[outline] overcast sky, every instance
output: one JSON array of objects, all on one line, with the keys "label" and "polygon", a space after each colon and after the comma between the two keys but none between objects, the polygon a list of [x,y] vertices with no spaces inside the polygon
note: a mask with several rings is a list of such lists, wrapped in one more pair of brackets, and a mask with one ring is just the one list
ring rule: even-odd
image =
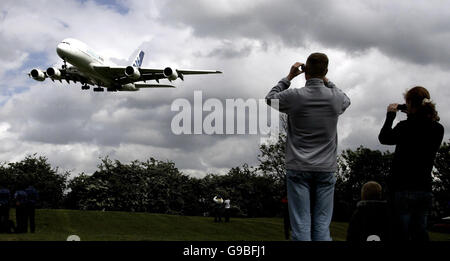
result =
[{"label": "overcast sky", "polygon": [[[285,0],[281,1],[260,0],[144,1],[140,0],[90,1],[1,0],[0,10],[0,161],[14,162],[34,153],[47,156],[52,164],[75,174],[82,172],[91,173],[100,162],[99,157],[109,156],[124,162],[152,157],[163,160],[173,160],[184,173],[201,176],[207,173],[222,173],[230,168],[246,163],[256,165],[260,138],[256,135],[174,135],[169,127],[175,114],[169,107],[176,98],[193,99],[194,90],[202,90],[204,99],[213,98],[223,100],[227,98],[262,99],[278,80],[287,75],[290,66],[297,61],[304,62],[311,52],[325,52],[330,60],[328,78],[348,94],[353,103],[339,121],[339,150],[364,146],[374,149],[393,151],[393,147],[380,145],[377,139],[389,103],[402,102],[405,90],[418,85],[426,87],[437,106],[445,132],[444,141],[450,139],[450,89],[448,85],[450,64],[450,3],[446,1],[312,1]],[[141,49],[147,52],[142,66],[161,68],[169,66],[180,69],[208,69],[224,71],[223,75],[186,76],[184,82],[176,80],[176,89],[150,89],[127,93],[96,93],[80,90],[80,85],[33,81],[26,76],[32,68],[45,68],[62,63],[56,53],[56,46],[63,38],[76,38],[86,43],[100,54],[120,65],[130,65],[137,52]],[[302,76],[295,79],[291,87],[304,87],[305,80]],[[406,118],[399,113],[397,121]]]}]

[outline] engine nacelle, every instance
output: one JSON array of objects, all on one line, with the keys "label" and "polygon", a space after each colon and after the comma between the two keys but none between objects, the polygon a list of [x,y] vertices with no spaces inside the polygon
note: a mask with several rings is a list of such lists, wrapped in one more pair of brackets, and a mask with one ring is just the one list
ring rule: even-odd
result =
[{"label": "engine nacelle", "polygon": [[176,70],[173,69],[169,67],[168,67],[163,70],[163,75],[171,81],[173,81],[177,79],[178,78],[178,74],[177,74]]},{"label": "engine nacelle", "polygon": [[30,73],[31,77],[35,80],[40,81],[44,81],[46,77],[45,76],[44,72],[38,69],[32,69]]},{"label": "engine nacelle", "polygon": [[46,70],[48,76],[53,79],[61,79],[61,73],[59,69],[52,67],[51,67],[47,69],[47,72]]},{"label": "engine nacelle", "polygon": [[125,71],[125,75],[128,77],[136,80],[140,78],[141,76],[141,75],[138,68],[131,66],[127,66],[129,67],[126,67]]}]

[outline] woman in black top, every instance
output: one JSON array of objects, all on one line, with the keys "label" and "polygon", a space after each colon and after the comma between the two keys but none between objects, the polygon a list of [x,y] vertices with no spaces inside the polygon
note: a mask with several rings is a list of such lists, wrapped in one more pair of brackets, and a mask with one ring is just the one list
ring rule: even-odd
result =
[{"label": "woman in black top", "polygon": [[392,104],[388,105],[386,121],[379,134],[379,141],[386,145],[396,145],[391,172],[388,178],[388,189],[390,193],[389,199],[393,207],[394,225],[398,240],[411,240],[424,241],[428,240],[428,234],[426,230],[427,214],[431,207],[431,196],[432,178],[431,174],[435,157],[443,138],[444,130],[443,126],[439,123],[439,117],[434,104],[430,99],[429,92],[424,88],[419,86],[411,89],[405,94],[406,108],[407,120],[401,121],[392,129],[392,125],[398,110],[398,104]]}]

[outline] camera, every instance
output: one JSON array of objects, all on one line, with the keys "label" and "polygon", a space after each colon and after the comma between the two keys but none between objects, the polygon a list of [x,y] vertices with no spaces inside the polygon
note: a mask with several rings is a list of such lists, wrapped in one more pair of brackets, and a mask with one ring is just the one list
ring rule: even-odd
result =
[{"label": "camera", "polygon": [[397,106],[397,110],[399,111],[406,112],[407,110],[407,105],[405,104],[400,104]]},{"label": "camera", "polygon": [[305,69],[305,65],[303,63],[301,66],[301,69],[304,73]]}]

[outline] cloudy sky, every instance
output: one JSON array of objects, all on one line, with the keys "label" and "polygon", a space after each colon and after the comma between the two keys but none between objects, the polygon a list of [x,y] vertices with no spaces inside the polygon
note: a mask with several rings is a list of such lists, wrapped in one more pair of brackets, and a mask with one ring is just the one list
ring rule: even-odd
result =
[{"label": "cloudy sky", "polygon": [[[446,131],[444,139],[448,141],[450,137],[450,88],[448,84],[450,76],[450,3],[446,1],[379,1],[217,0],[167,1],[117,0],[69,0],[61,1],[39,0],[1,0],[0,12],[0,161],[11,162],[21,160],[28,154],[36,153],[47,156],[52,164],[75,174],[82,172],[90,173],[96,169],[100,157],[108,156],[126,162],[136,159],[144,160],[150,157],[173,160],[184,173],[200,176],[210,172],[219,173],[244,163],[256,165],[260,137],[256,135],[174,135],[169,127],[176,112],[171,111],[170,106],[175,99],[184,98],[192,101],[194,91],[202,90],[204,99],[215,98],[222,100],[229,98],[262,99],[274,84],[285,75],[295,61],[304,61],[311,52],[326,52],[330,60],[328,77],[352,99],[352,105],[339,120],[339,149],[355,148],[361,145],[376,149],[393,151],[393,147],[380,145],[376,138],[384,120],[387,104],[402,101],[403,93],[409,88],[419,85],[427,88],[436,104]],[[178,80],[176,89],[143,90],[130,93],[96,93],[80,90],[80,85],[33,81],[26,75],[34,67],[43,68],[62,64],[55,50],[57,43],[68,37],[76,38],[88,44],[100,54],[120,65],[129,65],[140,48],[146,52],[143,66],[161,68],[168,66],[181,69],[211,69],[224,71],[223,75],[187,76],[184,82]],[[302,87],[306,81],[302,76],[293,81],[292,87]],[[406,118],[399,114],[398,120]]]}]

